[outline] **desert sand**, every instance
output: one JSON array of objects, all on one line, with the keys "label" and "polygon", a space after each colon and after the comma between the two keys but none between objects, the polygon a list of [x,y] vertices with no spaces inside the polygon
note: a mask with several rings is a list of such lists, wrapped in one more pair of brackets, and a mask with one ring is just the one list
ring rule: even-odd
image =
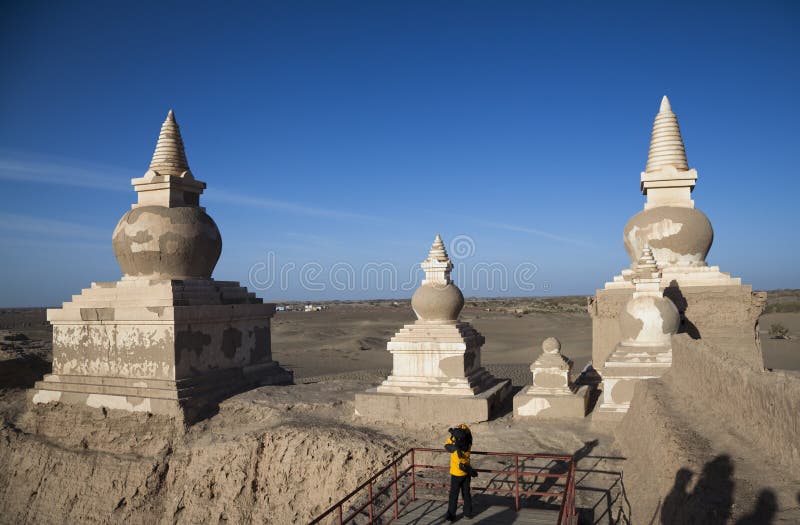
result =
[{"label": "desert sand", "polygon": [[[0,507],[4,508],[0,523],[53,523],[62,521],[148,523],[235,522],[304,523],[338,499],[396,453],[412,446],[439,446],[451,421],[440,427],[368,423],[353,416],[353,394],[382,381],[392,364],[384,345],[398,327],[414,318],[407,301],[329,303],[326,310],[314,312],[279,312],[275,317],[272,336],[274,357],[295,372],[295,386],[262,387],[224,401],[214,416],[183,431],[167,418],[60,406],[30,406],[25,391],[49,369],[50,353],[49,329],[42,309],[4,309],[0,314],[0,418],[2,422],[0,456]],[[624,482],[637,474],[622,458],[611,426],[587,420],[522,422],[513,420],[508,409],[501,417],[474,427],[476,450],[579,453],[578,504],[589,523],[628,523],[632,518]],[[495,376],[511,378],[516,389],[530,382],[529,366],[545,336],[559,337],[563,353],[575,361],[575,374],[589,362],[591,354],[591,324],[583,296],[545,300],[519,299],[468,300],[462,316],[488,337],[483,361]],[[751,512],[759,489],[770,485],[779,495],[785,520],[798,518],[785,500],[792,495],[792,476],[776,476],[773,466],[758,462],[731,438],[728,429],[717,428],[704,418],[701,405],[688,411],[705,438],[697,442],[697,459],[715,451],[726,451],[735,463],[735,517]],[[800,313],[792,311],[796,292],[780,292],[759,322],[766,367],[800,371]],[[789,329],[790,340],[773,340],[766,337],[771,324],[779,323]]]}]

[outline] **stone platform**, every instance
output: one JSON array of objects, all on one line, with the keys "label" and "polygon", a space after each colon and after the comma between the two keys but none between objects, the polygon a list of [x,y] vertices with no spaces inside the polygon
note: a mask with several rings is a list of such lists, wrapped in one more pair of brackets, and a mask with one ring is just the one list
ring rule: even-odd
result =
[{"label": "stone platform", "polygon": [[293,380],[293,374],[273,362],[264,364],[228,369],[180,380],[148,380],[93,376],[77,376],[49,374],[35,384],[34,389],[28,393],[32,403],[58,402],[72,404],[81,404],[96,408],[104,408],[169,415],[191,421],[203,415],[217,402],[228,397],[256,387],[277,384],[290,384]]},{"label": "stone platform", "polygon": [[177,416],[182,415],[191,420],[202,414],[223,398],[262,385],[292,383],[292,374],[271,360],[270,320],[275,310],[274,305],[264,303],[235,282],[194,279],[185,280],[125,278],[117,282],[94,283],[59,309],[48,310],[48,320],[53,324],[53,373],[36,383],[30,399],[35,403],[57,402],[83,404],[93,407],[147,412]]},{"label": "stone platform", "polygon": [[583,385],[573,394],[551,394],[531,393],[524,389],[517,393],[513,399],[513,412],[515,417],[524,417],[529,416],[533,417],[558,419],[563,418],[584,418],[587,412],[590,390],[589,386]]},{"label": "stone platform", "polygon": [[407,421],[441,424],[474,423],[487,421],[496,415],[499,409],[511,393],[511,381],[507,379],[493,379],[492,384],[480,393],[472,395],[401,393],[383,393],[373,389],[355,395],[356,415],[372,420],[398,422]]}]

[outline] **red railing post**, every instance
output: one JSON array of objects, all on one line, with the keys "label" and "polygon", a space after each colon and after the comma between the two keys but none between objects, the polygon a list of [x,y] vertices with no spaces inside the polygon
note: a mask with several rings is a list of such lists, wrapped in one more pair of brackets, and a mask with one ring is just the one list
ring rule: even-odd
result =
[{"label": "red railing post", "polygon": [[415,449],[411,449],[411,461],[412,463],[411,468],[412,488],[411,486],[412,496],[412,501],[416,501],[416,488],[415,471],[416,467],[415,456]]},{"label": "red railing post", "polygon": [[519,455],[515,453],[515,506],[517,512],[520,508],[519,501]]},{"label": "red railing post", "polygon": [[573,460],[571,461],[570,476],[570,499],[571,511],[573,516],[577,516],[577,510],[575,500],[575,494],[576,490],[575,481],[575,461],[573,456]]},{"label": "red railing post", "polygon": [[398,487],[397,486],[398,479],[397,466],[397,461],[394,464],[394,500],[395,520],[399,517]]},{"label": "red railing post", "polygon": [[368,488],[369,504],[369,519],[370,519],[369,523],[372,524],[373,522],[373,514],[374,510],[373,503],[373,498],[372,481],[370,481],[369,484]]},{"label": "red railing post", "polygon": [[338,508],[338,517],[339,525],[343,525],[342,507],[341,503]]}]

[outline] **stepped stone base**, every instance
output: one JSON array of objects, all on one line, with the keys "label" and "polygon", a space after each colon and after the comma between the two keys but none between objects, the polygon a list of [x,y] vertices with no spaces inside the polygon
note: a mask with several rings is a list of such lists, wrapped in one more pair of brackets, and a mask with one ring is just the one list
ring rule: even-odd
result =
[{"label": "stepped stone base", "polygon": [[555,419],[566,418],[584,418],[587,412],[590,390],[588,386],[584,384],[574,393],[543,393],[530,388],[524,389],[517,393],[513,399],[513,412],[514,418],[551,418]]},{"label": "stepped stone base", "polygon": [[425,394],[443,394],[457,396],[469,396],[478,394],[488,388],[493,382],[494,378],[480,366],[480,351],[484,340],[483,336],[467,323],[452,321],[439,321],[435,322],[417,321],[404,327],[387,343],[387,348],[393,355],[393,373],[377,388],[377,392],[404,394],[414,393]]},{"label": "stepped stone base", "polygon": [[506,379],[493,379],[486,389],[478,394],[461,396],[448,394],[388,393],[379,392],[377,388],[355,395],[355,414],[370,420],[400,422],[432,423],[442,425],[455,425],[461,423],[474,423],[487,421],[496,414],[511,392],[511,381]]},{"label": "stepped stone base", "polygon": [[206,414],[214,404],[228,397],[256,387],[277,384],[292,384],[294,374],[282,368],[275,362],[224,370],[178,381],[148,380],[92,376],[76,376],[48,374],[29,391],[29,398],[34,403],[44,403],[57,402],[71,404],[82,404],[95,408],[105,408],[167,415],[192,421]]},{"label": "stepped stone base", "polygon": [[600,402],[593,412],[592,418],[597,420],[620,421],[629,410],[634,394],[634,390],[637,383],[645,379],[660,378],[670,369],[672,362],[672,353],[670,348],[660,347],[638,347],[619,345],[616,351],[610,356],[602,370],[603,382],[603,390]]},{"label": "stepped stone base", "polygon": [[260,385],[292,383],[292,374],[271,360],[270,335],[270,320],[275,310],[274,305],[266,304],[238,284],[207,279],[184,280],[125,278],[119,282],[95,283],[61,308],[48,310],[48,319],[53,325],[53,372],[37,383],[30,396],[33,403],[57,402],[83,404],[93,407],[147,412],[185,417],[188,421],[200,416],[223,398]]}]

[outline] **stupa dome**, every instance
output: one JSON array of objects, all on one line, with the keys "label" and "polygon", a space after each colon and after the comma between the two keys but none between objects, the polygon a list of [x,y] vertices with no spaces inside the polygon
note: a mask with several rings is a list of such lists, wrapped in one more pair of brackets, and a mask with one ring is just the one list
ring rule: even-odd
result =
[{"label": "stupa dome", "polygon": [[464,298],[462,292],[450,279],[452,264],[447,254],[441,237],[437,234],[428,257],[421,265],[426,273],[426,278],[413,295],[411,303],[413,309],[419,320],[424,321],[456,321],[464,305]]},{"label": "stupa dome", "polygon": [[125,276],[151,276],[157,278],[183,279],[192,278],[210,278],[221,252],[222,244],[221,236],[216,224],[199,204],[199,196],[206,184],[195,180],[189,169],[179,128],[171,109],[161,130],[150,168],[143,178],[134,179],[133,183],[139,195],[139,203],[122,216],[113,233],[112,242],[115,255]]},{"label": "stupa dome", "polygon": [[185,207],[141,206],[128,211],[120,220],[114,231],[112,243],[116,258],[125,276],[151,276],[176,279],[197,278],[210,278],[221,253],[222,243],[221,235],[214,221],[201,207]]},{"label": "stupa dome", "polygon": [[557,353],[561,350],[561,343],[557,338],[553,337],[549,337],[544,340],[542,344],[542,348],[543,352],[550,354]]},{"label": "stupa dome", "polygon": [[660,206],[643,210],[632,217],[624,227],[624,245],[632,263],[636,262],[644,246],[649,246],[660,266],[706,266],[706,257],[713,242],[714,234],[712,226],[706,215],[696,208],[669,206]]}]

